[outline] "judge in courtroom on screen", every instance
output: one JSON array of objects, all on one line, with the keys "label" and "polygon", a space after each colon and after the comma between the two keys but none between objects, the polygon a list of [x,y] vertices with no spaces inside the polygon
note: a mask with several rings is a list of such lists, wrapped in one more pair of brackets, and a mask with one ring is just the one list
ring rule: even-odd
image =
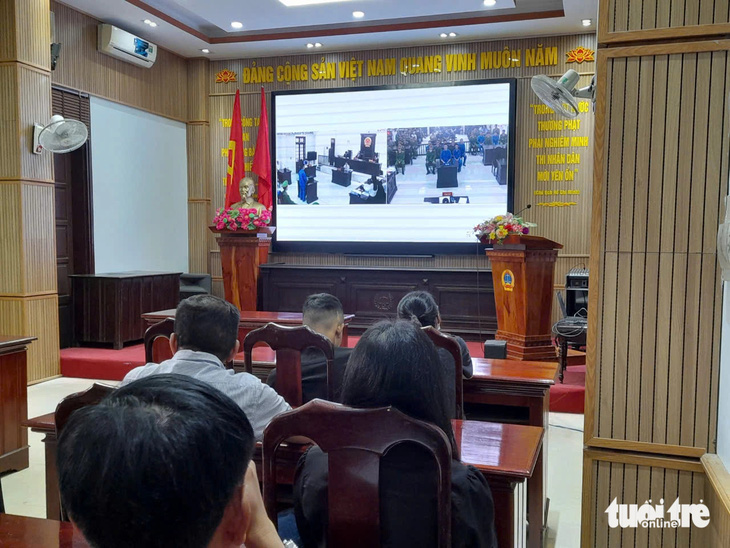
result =
[{"label": "judge in courtroom on screen", "polygon": [[[490,489],[483,475],[474,468],[460,462],[450,417],[453,409],[449,404],[440,361],[434,345],[423,330],[411,321],[381,321],[370,328],[361,336],[350,357],[342,386],[342,404],[358,408],[375,408],[391,406],[415,419],[425,421],[442,429],[451,443],[453,460],[451,464],[452,548],[491,548],[497,546],[494,522],[494,505]],[[437,545],[436,490],[436,464],[422,449],[412,443],[401,443],[391,448],[380,461],[380,518],[382,546],[398,548],[406,546],[431,547]],[[328,526],[327,496],[328,488],[328,455],[314,446],[300,459],[295,479],[294,496],[296,524],[304,547],[325,546]]]},{"label": "judge in courtroom on screen", "polygon": [[[309,327],[314,331],[328,338],[334,346],[334,372],[335,401],[337,401],[345,370],[352,349],[340,346],[345,326],[342,304],[337,297],[326,293],[312,294],[307,298],[302,308],[303,318],[303,324]],[[325,356],[318,350],[313,348],[303,350],[301,357],[302,403],[306,403],[316,398],[327,399],[327,368]],[[274,368],[267,378],[267,384],[275,389],[277,372]]]},{"label": "judge in courtroom on screen", "polygon": [[152,363],[133,369],[123,378],[122,386],[138,379],[153,375],[171,373],[187,375],[208,383],[234,400],[246,414],[253,428],[255,439],[260,440],[267,425],[277,415],[291,409],[284,399],[270,387],[249,373],[237,373],[224,367],[224,363],[231,361],[239,351],[238,331],[241,313],[233,304],[212,295],[195,295],[181,301],[177,308],[173,333],[170,339],[170,348],[174,354],[172,358],[159,364]]},{"label": "judge in courtroom on screen", "polygon": [[254,465],[251,461],[254,445],[253,430],[243,411],[229,398],[206,383],[181,375],[156,375],[132,383],[114,391],[98,404],[82,408],[73,413],[58,439],[57,465],[62,506],[89,543],[96,548],[149,548],[167,546],[178,548],[232,548],[244,545],[248,548],[282,548],[282,542],[264,509]]}]

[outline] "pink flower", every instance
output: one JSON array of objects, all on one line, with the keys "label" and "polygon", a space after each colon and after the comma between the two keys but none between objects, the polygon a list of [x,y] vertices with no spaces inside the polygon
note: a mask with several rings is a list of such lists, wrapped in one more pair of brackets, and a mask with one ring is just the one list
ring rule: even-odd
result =
[{"label": "pink flower", "polygon": [[237,230],[237,223],[233,222],[229,225],[229,229],[235,231]]},{"label": "pink flower", "polygon": [[219,230],[223,230],[225,227],[225,223],[221,221],[220,221],[216,224],[216,228]]}]

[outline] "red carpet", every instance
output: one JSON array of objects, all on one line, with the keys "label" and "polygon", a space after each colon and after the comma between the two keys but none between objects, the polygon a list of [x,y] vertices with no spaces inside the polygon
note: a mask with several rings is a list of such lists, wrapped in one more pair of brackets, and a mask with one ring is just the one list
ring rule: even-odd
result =
[{"label": "red carpet", "polygon": [[[61,350],[61,374],[67,377],[88,378],[106,380],[121,380],[131,369],[145,363],[143,345],[139,344],[118,350],[95,348],[67,348]],[[551,388],[550,411],[583,414],[584,410],[585,380],[585,364],[567,367],[563,384],[557,383]],[[254,349],[254,361],[273,361],[273,354],[267,346]],[[472,356],[481,356],[483,352],[482,342],[466,342]],[[350,336],[348,343],[349,347],[356,344],[358,337]],[[244,356],[240,353],[236,358],[242,361]]]}]

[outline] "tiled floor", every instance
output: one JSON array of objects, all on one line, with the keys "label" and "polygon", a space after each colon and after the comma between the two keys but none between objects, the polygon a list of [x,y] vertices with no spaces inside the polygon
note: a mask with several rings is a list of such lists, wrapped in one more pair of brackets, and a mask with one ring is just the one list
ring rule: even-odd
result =
[{"label": "tiled floor", "polygon": [[[550,421],[548,451],[548,495],[551,501],[548,522],[547,548],[572,548],[579,547],[582,464],[583,416],[563,413],[550,413]],[[7,513],[36,517],[45,517],[45,486],[44,479],[45,459],[41,435],[29,432],[30,454],[30,467],[26,470],[2,476],[2,485]],[[60,378],[28,387],[28,408],[29,418],[54,411],[57,403],[66,395],[88,388],[94,381],[84,379]],[[107,384],[117,384],[112,381],[102,381]]]}]

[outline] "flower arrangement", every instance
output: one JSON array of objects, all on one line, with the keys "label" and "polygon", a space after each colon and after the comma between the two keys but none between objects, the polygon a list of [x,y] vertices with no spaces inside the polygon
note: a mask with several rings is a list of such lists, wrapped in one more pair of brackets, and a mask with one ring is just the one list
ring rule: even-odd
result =
[{"label": "flower arrangement", "polygon": [[511,212],[504,215],[498,215],[475,226],[473,230],[476,236],[484,243],[501,244],[508,235],[513,234],[523,235],[529,234],[529,228],[537,226],[533,223],[526,222],[520,217],[514,216]]},{"label": "flower arrangement", "polygon": [[226,209],[221,208],[216,211],[216,215],[212,221],[217,230],[232,230],[230,231],[245,230],[253,231],[259,228],[264,227],[269,225],[271,221],[271,211],[266,209],[262,210],[260,214],[256,208]]}]

